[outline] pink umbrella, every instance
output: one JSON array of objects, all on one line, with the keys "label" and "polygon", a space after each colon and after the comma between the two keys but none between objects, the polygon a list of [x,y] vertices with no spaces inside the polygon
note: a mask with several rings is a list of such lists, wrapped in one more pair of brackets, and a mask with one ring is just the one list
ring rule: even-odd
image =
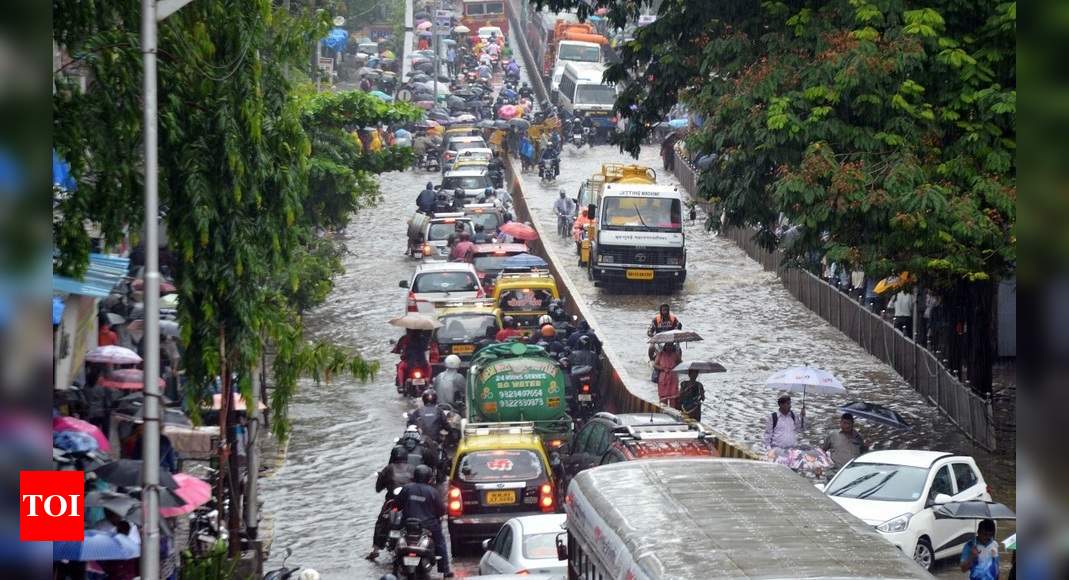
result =
[{"label": "pink umbrella", "polygon": [[428,21],[424,21],[417,24],[416,29],[419,30],[430,30],[432,27],[432,22]]},{"label": "pink umbrella", "polygon": [[130,349],[115,345],[107,345],[109,346],[96,347],[88,352],[85,359],[87,362],[116,364],[120,365],[135,364],[141,363],[142,359],[137,353]]},{"label": "pink umbrella", "polygon": [[72,431],[85,433],[93,437],[99,445],[100,450],[106,452],[110,451],[110,444],[107,438],[99,428],[92,424],[77,418],[66,416],[53,417],[52,426],[52,431]]},{"label": "pink umbrella", "polygon": [[[243,411],[247,409],[245,398],[241,398],[239,394],[234,393],[232,406],[235,411]],[[214,394],[213,399],[212,410],[221,410],[221,394]],[[259,400],[258,405],[259,410],[264,410],[267,408],[263,402]]]},{"label": "pink umbrella", "polygon": [[503,105],[498,111],[498,115],[500,119],[505,120],[509,120],[515,117],[517,113],[515,106],[511,105]]},{"label": "pink umbrella", "polygon": [[523,223],[517,222],[508,222],[500,227],[499,231],[516,239],[528,241],[538,239],[539,236],[534,228]]},{"label": "pink umbrella", "polygon": [[175,473],[172,478],[178,483],[178,488],[172,491],[186,503],[182,506],[168,508],[160,508],[160,514],[164,517],[177,517],[191,512],[211,499],[212,495],[212,489],[210,484],[196,477],[183,473]]},{"label": "pink umbrella", "polygon": [[[97,385],[103,387],[121,390],[139,390],[143,389],[144,375],[143,369],[119,369],[108,372],[105,376],[98,380]],[[159,388],[164,388],[166,384],[162,377],[158,379]]]}]

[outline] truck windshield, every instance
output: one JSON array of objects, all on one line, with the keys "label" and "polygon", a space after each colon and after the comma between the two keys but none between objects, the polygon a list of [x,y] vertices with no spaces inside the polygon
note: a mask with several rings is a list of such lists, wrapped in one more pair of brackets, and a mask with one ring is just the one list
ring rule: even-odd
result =
[{"label": "truck windshield", "polygon": [[591,62],[596,63],[601,61],[601,51],[600,47],[596,47],[568,44],[561,44],[559,47],[558,59],[563,61],[584,62]]},{"label": "truck windshield", "polygon": [[574,101],[575,105],[614,105],[616,97],[616,91],[614,86],[597,84],[591,84],[589,85],[578,85],[576,89],[576,93]]},{"label": "truck windshield", "polygon": [[663,198],[623,197],[609,197],[604,200],[601,222],[603,228],[609,230],[637,229],[655,231],[681,231],[682,227],[681,216],[681,203],[679,199]]},{"label": "truck windshield", "polygon": [[527,481],[540,478],[544,472],[541,460],[537,453],[527,450],[496,450],[474,452],[466,455],[460,460],[458,471],[461,480],[468,482],[522,481]]},{"label": "truck windshield", "polygon": [[448,315],[440,319],[443,325],[437,332],[437,338],[438,342],[466,341],[485,336],[488,328],[497,328],[497,321],[495,316],[491,314],[458,314],[454,315]]}]

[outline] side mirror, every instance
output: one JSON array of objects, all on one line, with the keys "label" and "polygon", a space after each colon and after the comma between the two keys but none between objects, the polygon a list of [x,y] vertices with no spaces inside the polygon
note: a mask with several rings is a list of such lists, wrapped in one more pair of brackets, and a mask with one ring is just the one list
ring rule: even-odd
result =
[{"label": "side mirror", "polygon": [[819,491],[824,492],[826,488],[826,485],[822,483],[816,483],[818,484],[814,484],[814,487],[819,490]]},{"label": "side mirror", "polygon": [[398,286],[401,288],[408,289],[409,287],[409,282],[406,280],[403,280],[399,281]]},{"label": "side mirror", "polygon": [[950,495],[940,493],[935,496],[932,502],[935,505],[940,505],[950,503],[953,501]]},{"label": "side mirror", "polygon": [[491,539],[484,539],[481,543],[481,545],[484,551],[489,551],[490,547]]},{"label": "side mirror", "polygon": [[567,561],[569,557],[568,547],[566,539],[566,532],[556,535],[556,544],[557,556],[559,561]]}]

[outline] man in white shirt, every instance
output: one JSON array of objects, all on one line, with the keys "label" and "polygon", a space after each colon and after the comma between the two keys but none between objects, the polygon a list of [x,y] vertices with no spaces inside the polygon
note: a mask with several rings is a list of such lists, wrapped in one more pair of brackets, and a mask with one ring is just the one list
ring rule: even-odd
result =
[{"label": "man in white shirt", "polygon": [[896,294],[892,302],[893,312],[893,323],[895,328],[899,330],[906,336],[912,338],[912,325],[914,300],[913,293],[903,291]]},{"label": "man in white shirt", "polygon": [[766,421],[766,426],[763,440],[767,448],[777,447],[784,448],[796,447],[797,443],[797,432],[802,429],[805,412],[804,407],[797,416],[791,409],[791,396],[783,395],[778,400],[778,410],[770,415]]}]

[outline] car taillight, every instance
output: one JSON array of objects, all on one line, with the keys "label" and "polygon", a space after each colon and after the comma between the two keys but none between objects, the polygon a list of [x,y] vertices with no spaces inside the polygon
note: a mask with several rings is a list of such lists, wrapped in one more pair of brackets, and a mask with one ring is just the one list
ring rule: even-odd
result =
[{"label": "car taillight", "polygon": [[418,309],[414,291],[410,291],[408,295],[407,302],[407,312],[416,312]]},{"label": "car taillight", "polygon": [[432,246],[429,244],[425,244],[422,249],[422,252],[424,256],[430,256],[432,253]]},{"label": "car taillight", "polygon": [[553,496],[553,489],[551,485],[547,483],[540,485],[539,492],[539,505],[542,512],[551,513],[555,511],[555,500]]},{"label": "car taillight", "polygon": [[582,391],[585,393],[589,393],[590,391],[590,385],[588,384],[583,384],[582,387]]},{"label": "car taillight", "polygon": [[448,494],[448,515],[452,517],[457,517],[463,514],[462,501],[462,494],[460,489],[454,486],[450,486]]}]

